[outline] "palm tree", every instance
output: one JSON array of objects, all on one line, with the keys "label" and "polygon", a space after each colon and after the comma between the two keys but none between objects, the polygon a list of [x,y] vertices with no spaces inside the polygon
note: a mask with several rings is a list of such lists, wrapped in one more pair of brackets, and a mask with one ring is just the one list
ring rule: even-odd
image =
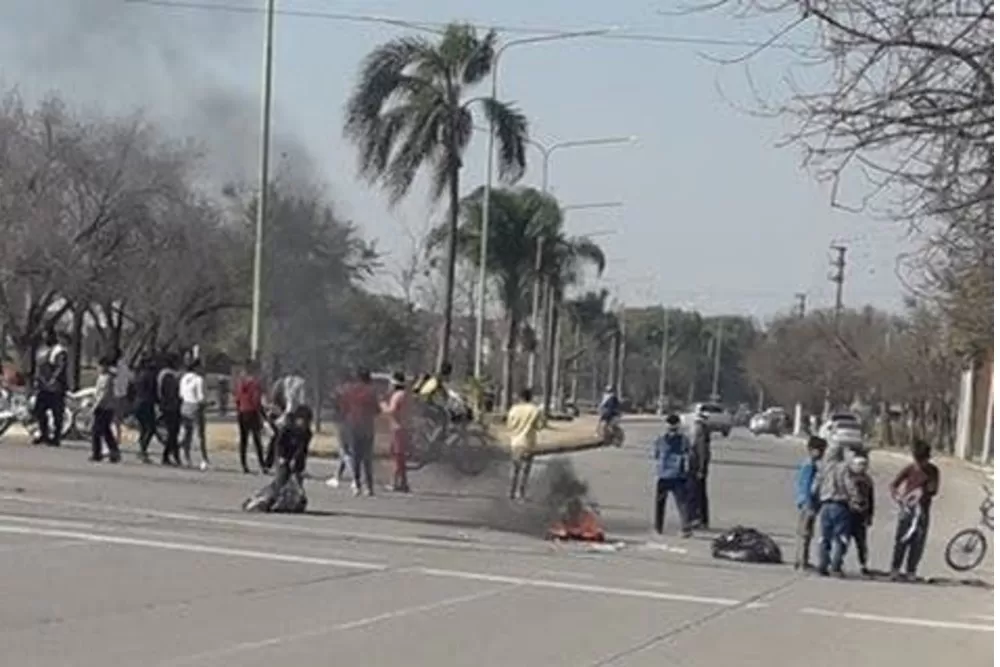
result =
[{"label": "palm tree", "polygon": [[555,345],[562,305],[566,290],[571,286],[579,282],[586,267],[593,267],[600,275],[605,268],[606,258],[600,246],[585,236],[575,237],[560,236],[545,243],[543,250],[543,278],[547,287],[550,302],[548,327],[545,336],[548,353],[543,385],[544,409],[549,410],[552,396],[555,365],[557,363]]},{"label": "palm tree", "polygon": [[[505,337],[501,400],[502,408],[510,405],[513,387],[513,363],[519,329],[527,307],[535,272],[534,262],[537,240],[541,238],[552,240],[559,238],[562,216],[558,203],[553,197],[532,188],[521,188],[516,190],[492,190],[490,201],[491,213],[486,267],[504,307],[507,327]],[[482,205],[483,192],[481,187],[462,200],[462,223],[458,230],[457,239],[458,254],[470,263],[478,265],[481,251]],[[449,232],[445,224],[431,232],[429,243],[432,247],[441,245],[448,238]]]},{"label": "palm tree", "polygon": [[360,175],[386,188],[394,205],[408,193],[417,173],[424,167],[431,173],[431,201],[438,201],[447,189],[449,225],[444,318],[438,354],[438,367],[448,360],[451,337],[462,157],[473,135],[474,111],[476,107],[494,129],[498,148],[498,174],[502,181],[514,182],[523,174],[528,123],[524,115],[512,106],[489,97],[470,97],[468,92],[487,77],[493,65],[497,35],[491,30],[480,38],[471,25],[450,24],[435,43],[422,37],[402,37],[378,47],[363,60],[355,89],[348,102],[344,133],[358,147]]}]

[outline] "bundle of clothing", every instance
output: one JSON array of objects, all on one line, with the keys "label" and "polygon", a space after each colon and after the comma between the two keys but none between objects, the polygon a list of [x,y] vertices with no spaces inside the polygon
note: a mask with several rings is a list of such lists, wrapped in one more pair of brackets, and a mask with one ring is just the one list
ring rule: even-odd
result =
[{"label": "bundle of clothing", "polygon": [[712,556],[717,558],[743,562],[780,564],[783,560],[780,548],[771,537],[755,529],[741,526],[737,526],[717,537],[712,544]]}]

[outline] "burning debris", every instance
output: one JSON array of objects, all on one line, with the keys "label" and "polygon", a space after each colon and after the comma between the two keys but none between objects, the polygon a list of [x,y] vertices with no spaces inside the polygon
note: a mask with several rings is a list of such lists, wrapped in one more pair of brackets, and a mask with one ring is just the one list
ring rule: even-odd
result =
[{"label": "burning debris", "polygon": [[547,532],[547,539],[604,542],[605,534],[601,524],[596,504],[588,497],[588,485],[576,475],[571,462],[567,459],[555,459],[546,466],[545,477],[547,484],[545,501],[553,518]]}]

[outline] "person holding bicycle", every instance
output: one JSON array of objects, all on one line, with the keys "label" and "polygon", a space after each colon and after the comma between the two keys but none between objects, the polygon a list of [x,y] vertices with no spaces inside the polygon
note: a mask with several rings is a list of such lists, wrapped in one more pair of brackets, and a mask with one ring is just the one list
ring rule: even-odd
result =
[{"label": "person holding bicycle", "polygon": [[[899,504],[899,510],[890,573],[892,580],[913,580],[924,550],[928,534],[931,504],[940,487],[940,474],[938,468],[930,461],[931,449],[928,443],[919,439],[911,446],[912,461],[897,474],[890,486],[891,497]],[[905,574],[900,574],[900,569],[904,564],[905,558]]]}]

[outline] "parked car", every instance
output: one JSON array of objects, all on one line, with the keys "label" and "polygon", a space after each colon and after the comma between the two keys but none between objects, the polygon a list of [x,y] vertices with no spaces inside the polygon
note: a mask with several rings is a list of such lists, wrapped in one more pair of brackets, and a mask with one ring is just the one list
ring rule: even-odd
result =
[{"label": "parked car", "polygon": [[861,451],[865,448],[861,421],[853,413],[833,413],[820,429],[820,436],[832,445],[840,446],[855,451]]},{"label": "parked car", "polygon": [[724,437],[728,437],[733,426],[733,422],[732,417],[728,411],[717,403],[695,403],[685,415],[685,421],[689,427],[693,422],[696,415],[702,415],[705,419],[705,423],[707,428],[710,433],[715,432],[721,433]]},{"label": "parked car", "polygon": [[754,435],[768,434],[782,436],[787,431],[788,423],[788,417],[783,408],[768,408],[768,409],[753,416],[750,421],[749,428]]}]

